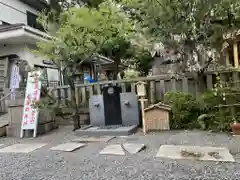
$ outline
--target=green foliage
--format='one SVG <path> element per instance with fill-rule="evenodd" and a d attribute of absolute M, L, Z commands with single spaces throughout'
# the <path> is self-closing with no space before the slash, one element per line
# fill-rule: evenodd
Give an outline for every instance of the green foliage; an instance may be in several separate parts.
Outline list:
<path fill-rule="evenodd" d="M 153 41 L 162 42 L 164 45 L 169 47 L 182 55 L 183 67 L 182 65 L 183 70 L 190 69 L 189 67 L 196 67 L 191 69 L 202 72 L 209 65 L 209 61 L 217 60 L 222 49 L 222 45 L 224 41 L 223 34 L 234 31 L 239 29 L 240 25 L 240 1 L 236 0 L 157 0 L 123 0 L 124 5 L 133 18 L 137 18 L 146 32 L 152 36 Z M 215 49 L 218 56 L 213 55 L 207 60 L 203 55 L 202 51 Z M 194 55 L 197 56 L 197 64 L 195 61 Z"/>
<path fill-rule="evenodd" d="M 210 90 L 202 94 L 201 99 L 201 103 L 200 101 L 201 107 L 201 111 L 202 115 L 200 116 L 198 120 L 200 125 L 201 125 L 201 128 L 205 130 L 222 131 L 229 131 L 230 129 L 230 123 L 232 122 L 231 111 L 229 107 L 219 107 L 219 105 L 221 105 L 225 104 L 225 102 L 221 96 L 217 96 L 215 90 Z"/>
<path fill-rule="evenodd" d="M 64 76 L 68 76 L 63 79 L 68 79 L 68 81 L 73 81 L 73 77 L 79 67 L 83 62 L 92 58 L 104 47 L 113 41 L 117 39 L 130 39 L 131 34 L 133 31 L 133 25 L 130 19 L 127 18 L 116 5 L 107 2 L 100 5 L 99 9 L 95 9 L 86 7 L 76 8 L 71 8 L 64 12 L 59 15 L 59 27 L 57 31 L 49 41 L 43 42 L 38 43 L 38 50 L 35 52 L 54 62 L 58 69 L 62 71 Z M 49 24 L 49 18 L 42 14 L 40 21 L 44 26 L 47 31 Z M 67 82 L 71 85 L 73 83 Z M 62 70 L 61 67 L 65 68 Z"/>
<path fill-rule="evenodd" d="M 197 123 L 197 118 L 199 114 L 199 108 L 198 103 L 195 97 L 194 97 L 190 94 L 179 92 L 169 92 L 164 95 L 164 99 L 163 102 L 171 106 L 172 110 L 172 112 L 171 125 L 170 123 L 171 128 L 176 129 L 185 129 L 192 128 L 196 127 Z"/>
<path fill-rule="evenodd" d="M 149 51 L 143 50 L 136 53 L 134 62 L 137 70 L 139 71 L 141 76 L 145 76 L 148 75 L 149 70 L 152 66 L 152 63 L 154 59 L 151 55 Z"/>
<path fill-rule="evenodd" d="M 75 0 L 70 1 L 66 0 L 53 0 L 51 4 L 53 11 L 53 13 L 55 9 L 58 13 L 55 13 L 58 17 L 59 16 L 58 14 L 63 11 L 72 7 L 80 6 L 81 7 L 87 7 L 95 11 L 99 11 L 105 15 L 107 17 L 108 15 L 105 11 L 107 10 L 110 16 L 114 16 L 117 17 L 120 13 L 121 11 L 121 16 L 125 16 L 125 20 L 123 21 L 128 20 L 129 25 L 126 22 L 123 30 L 121 27 L 114 29 L 116 33 L 110 34 L 108 34 L 109 38 L 108 39 L 103 45 L 100 49 L 96 50 L 97 54 L 98 53 L 114 60 L 115 66 L 114 73 L 114 77 L 112 78 L 116 79 L 119 71 L 119 66 L 122 62 L 122 58 L 127 63 L 130 58 L 134 57 L 134 53 L 137 46 L 132 46 L 133 34 L 135 37 L 136 31 L 132 28 L 137 26 L 135 21 L 133 26 L 133 21 L 131 22 L 126 13 L 119 7 L 117 12 L 112 9 L 105 9 L 103 12 L 103 5 L 113 6 L 118 7 L 117 2 L 120 2 L 117 0 L 105 0 L 107 1 L 101 0 L 81 0 L 83 1 Z M 116 25 L 124 23 L 122 21 L 118 21 L 119 19 L 120 18 L 116 18 L 114 22 L 111 22 Z M 131 30 L 135 32 L 134 33 L 129 31 L 130 29 L 125 30 L 128 26 Z M 121 36 L 123 31 L 125 32 L 125 36 Z M 110 21 L 106 23 L 111 23 Z M 131 34 L 131 37 L 128 36 Z"/>
<path fill-rule="evenodd" d="M 217 76 L 217 82 L 214 86 L 214 89 L 208 91 L 202 94 L 200 103 L 201 105 L 201 113 L 203 114 L 199 119 L 199 124 L 201 125 L 202 129 L 218 131 L 229 131 L 230 129 L 230 125 L 231 123 L 239 118 L 237 113 L 235 112 L 239 109 L 237 104 L 239 104 L 240 100 L 239 91 L 231 85 L 231 82 L 227 83 L 223 83 L 220 79 L 218 75 Z"/>
<path fill-rule="evenodd" d="M 68 103 L 68 107 L 73 109 L 74 118 L 80 109 L 77 107 L 75 93 L 75 74 L 81 69 L 81 65 L 86 61 L 92 60 L 93 58 L 97 56 L 101 49 L 110 43 L 116 40 L 127 40 L 131 39 L 134 32 L 134 28 L 132 20 L 127 17 L 118 6 L 110 1 L 105 2 L 100 4 L 97 9 L 88 7 L 86 6 L 69 8 L 65 11 L 60 12 L 58 16 L 51 12 L 43 12 L 38 20 L 49 34 L 47 41 L 42 41 L 37 44 L 38 49 L 32 51 L 47 59 L 52 61 L 63 76 L 63 78 L 70 87 L 72 97 Z M 51 30 L 54 25 L 54 31 Z"/>

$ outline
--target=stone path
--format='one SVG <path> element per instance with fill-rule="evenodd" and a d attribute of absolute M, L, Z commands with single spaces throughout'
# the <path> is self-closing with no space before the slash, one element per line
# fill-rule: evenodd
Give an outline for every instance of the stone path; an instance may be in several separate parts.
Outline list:
<path fill-rule="evenodd" d="M 231 162 L 235 162 L 235 161 L 232 155 L 230 154 L 228 149 L 223 147 L 211 147 L 193 146 L 189 146 L 171 145 L 165 145 L 161 146 L 156 156 L 157 157 L 161 157 L 175 159 L 193 159 L 205 161 L 216 161 Z"/>
<path fill-rule="evenodd" d="M 51 148 L 51 150 L 62 151 L 68 152 L 72 152 L 76 150 L 85 146 L 86 146 L 86 144 L 78 143 L 63 143 L 65 144 L 61 144 Z"/>
<path fill-rule="evenodd" d="M 188 179 L 201 180 L 199 179 L 210 180 L 224 180 L 228 179 L 235 180 L 239 180 L 240 158 L 240 140 L 228 134 L 222 133 L 214 133 L 199 131 L 172 131 L 153 133 L 145 135 L 139 133 L 125 137 L 117 137 L 108 142 L 86 142 L 86 146 L 71 152 L 51 150 L 55 146 L 68 143 L 73 143 L 73 140 L 79 138 L 73 133 L 72 126 L 68 128 L 61 128 L 46 135 L 40 136 L 36 138 L 0 138 L 1 149 L 17 144 L 46 144 L 46 145 L 28 153 L 14 153 L 0 152 L 0 179 L 9 180 L 50 180 L 67 180 L 71 179 L 78 180 L 109 180 L 113 179 L 130 180 L 151 180 L 162 179 L 167 180 Z M 187 160 L 183 159 L 179 160 L 161 157 L 156 157 L 160 148 L 165 145 L 212 147 L 225 147 L 229 149 L 236 162 L 201 161 L 195 160 Z M 125 155 L 100 154 L 101 151 L 109 145 L 120 145 Z M 125 144 L 145 144 L 146 148 L 135 154 L 131 154 L 126 150 L 127 148 Z M 217 153 L 211 153 L 211 156 L 217 157 L 221 155 Z M 183 156 L 187 156 L 185 152 Z"/>
<path fill-rule="evenodd" d="M 0 153 L 29 153 L 46 145 L 47 144 L 37 143 L 32 143 L 30 144 L 16 144 L 9 146 L 8 146 L 4 148 L 0 149 Z"/>
<path fill-rule="evenodd" d="M 228 148 L 222 147 L 209 147 L 201 146 L 167 145 L 161 145 L 158 152 L 157 151 L 156 157 L 168 158 L 173 159 L 192 159 L 204 161 L 216 161 L 231 162 L 235 162 L 234 158 L 229 152 Z M 114 144 L 105 145 L 105 148 L 99 150 L 99 155 L 118 155 L 123 156 L 127 154 L 136 154 L 143 150 L 146 147 L 145 144 L 133 143 L 120 143 Z M 12 145 L 6 147 L 0 148 L 0 153 L 29 153 L 41 148 L 47 145 L 46 143 L 33 143 L 23 144 L 20 143 Z M 84 147 L 88 145 L 83 143 L 66 142 L 68 143 L 63 143 L 56 146 L 50 148 L 50 150 L 55 151 L 71 152 Z M 4 146 L 2 143 L 0 146 Z M 106 140 L 107 142 L 107 137 Z"/>
<path fill-rule="evenodd" d="M 116 144 L 112 145 L 109 145 L 106 147 L 101 151 L 100 150 L 100 154 L 113 155 L 125 155 L 125 153 L 121 146 L 122 145 Z"/>
<path fill-rule="evenodd" d="M 107 136 L 95 137 L 87 136 L 84 136 L 80 137 L 71 141 L 76 142 L 108 142 L 114 138 L 116 137 L 114 136 Z"/>

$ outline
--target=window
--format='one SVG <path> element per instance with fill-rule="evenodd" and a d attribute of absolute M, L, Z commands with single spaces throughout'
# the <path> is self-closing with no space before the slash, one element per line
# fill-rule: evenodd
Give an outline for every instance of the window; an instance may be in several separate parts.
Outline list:
<path fill-rule="evenodd" d="M 39 24 L 38 25 L 37 20 L 38 16 L 28 11 L 27 12 L 27 22 L 28 26 L 32 27 L 39 30 L 43 31 L 43 27 Z"/>

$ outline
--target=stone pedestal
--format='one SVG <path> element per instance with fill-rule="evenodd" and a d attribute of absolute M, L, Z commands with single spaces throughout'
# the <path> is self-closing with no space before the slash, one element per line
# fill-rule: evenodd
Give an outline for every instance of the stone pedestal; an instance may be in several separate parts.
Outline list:
<path fill-rule="evenodd" d="M 7 136 L 10 137 L 20 137 L 21 126 L 22 120 L 24 103 L 24 99 L 19 99 L 15 100 L 11 100 L 7 101 L 8 109 L 8 121 L 9 123 L 7 129 Z M 45 111 L 40 111 L 38 119 L 38 125 L 37 134 L 44 134 L 58 127 L 58 124 L 56 123 L 55 116 L 55 112 Z M 27 131 L 25 131 L 25 137 L 31 137 L 33 132 L 34 131 L 29 130 Z"/>

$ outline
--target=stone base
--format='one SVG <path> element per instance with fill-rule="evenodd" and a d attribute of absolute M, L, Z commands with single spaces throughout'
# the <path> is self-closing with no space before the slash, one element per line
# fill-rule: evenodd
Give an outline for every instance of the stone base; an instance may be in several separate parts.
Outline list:
<path fill-rule="evenodd" d="M 6 136 L 7 132 L 7 126 L 4 126 L 0 127 L 0 137 Z"/>
<path fill-rule="evenodd" d="M 132 134 L 136 132 L 138 128 L 138 126 L 137 125 L 134 125 L 130 126 L 110 126 L 102 127 L 92 126 L 88 126 L 84 128 L 75 131 L 75 132 L 77 136 L 111 136 L 127 136 Z"/>
<path fill-rule="evenodd" d="M 37 134 L 38 135 L 44 134 L 53 130 L 54 129 L 58 128 L 58 125 L 54 122 L 56 121 L 50 121 L 52 122 L 48 122 L 43 124 L 38 125 Z M 11 126 L 7 127 L 7 136 L 10 137 L 20 137 L 21 127 L 21 125 L 16 125 L 18 126 Z M 24 137 L 32 137 L 33 135 L 33 131 L 31 130 L 25 130 L 24 133 Z"/>

